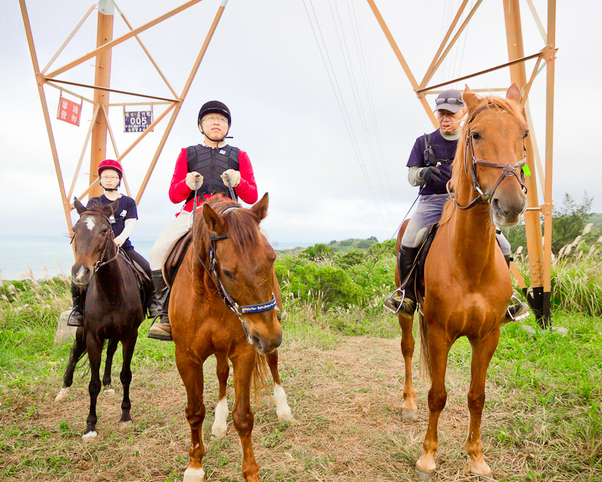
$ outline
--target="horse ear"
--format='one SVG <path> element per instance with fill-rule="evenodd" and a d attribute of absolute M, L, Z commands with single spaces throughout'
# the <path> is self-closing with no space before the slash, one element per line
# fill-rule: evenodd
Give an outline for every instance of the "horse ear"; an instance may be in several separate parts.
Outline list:
<path fill-rule="evenodd" d="M 471 91 L 469 87 L 465 83 L 465 88 L 462 96 L 465 104 L 466 104 L 468 111 L 472 111 L 476 106 L 478 102 L 480 99 L 480 97 Z"/>
<path fill-rule="evenodd" d="M 506 94 L 506 98 L 510 100 L 512 100 L 518 103 L 522 102 L 521 101 L 521 94 L 520 89 L 516 83 L 513 83 L 509 88 Z"/>
<path fill-rule="evenodd" d="M 85 206 L 75 197 L 74 198 L 74 202 L 73 204 L 79 215 L 80 215 L 87 210 Z"/>
<path fill-rule="evenodd" d="M 258 223 L 262 221 L 267 215 L 267 211 L 269 202 L 269 196 L 267 192 L 266 192 L 260 201 L 253 205 L 249 210 L 253 212 L 257 219 Z"/>
<path fill-rule="evenodd" d="M 223 216 L 215 212 L 215 211 L 212 207 L 205 203 L 203 206 L 203 216 L 209 230 L 219 236 L 227 232 L 227 224 Z"/>
<path fill-rule="evenodd" d="M 116 200 L 108 204 L 108 205 L 111 209 L 112 213 L 114 213 L 117 209 L 119 205 L 119 199 L 116 199 Z"/>

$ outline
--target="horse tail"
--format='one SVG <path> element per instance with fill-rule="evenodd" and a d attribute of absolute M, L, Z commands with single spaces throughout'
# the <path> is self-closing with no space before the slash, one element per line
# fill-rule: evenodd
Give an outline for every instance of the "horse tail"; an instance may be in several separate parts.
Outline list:
<path fill-rule="evenodd" d="M 419 332 L 421 348 L 420 353 L 420 367 L 419 371 L 420 377 L 427 381 L 431 381 L 431 371 L 430 354 L 428 340 L 428 324 L 426 323 L 424 315 L 419 311 Z"/>
<path fill-rule="evenodd" d="M 252 378 L 253 396 L 254 403 L 257 405 L 263 400 L 262 391 L 264 389 L 269 393 L 266 381 L 267 379 L 269 367 L 267 361 L 267 356 L 256 353 L 255 356 L 255 367 Z"/>

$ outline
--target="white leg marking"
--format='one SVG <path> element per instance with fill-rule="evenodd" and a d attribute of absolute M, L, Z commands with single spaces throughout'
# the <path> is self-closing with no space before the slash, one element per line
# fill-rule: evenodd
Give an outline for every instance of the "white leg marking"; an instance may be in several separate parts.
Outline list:
<path fill-rule="evenodd" d="M 281 385 L 275 384 L 274 389 L 274 399 L 276 403 L 276 411 L 279 421 L 284 422 L 292 422 L 294 419 L 290 408 L 287 402 L 287 398 L 284 390 Z"/>
<path fill-rule="evenodd" d="M 114 396 L 115 394 L 115 389 L 111 388 L 108 388 L 103 391 L 104 395 L 109 396 Z"/>
<path fill-rule="evenodd" d="M 202 468 L 198 468 L 196 469 L 188 467 L 184 473 L 184 475 L 183 482 L 202 482 L 203 479 L 205 474 L 203 469 Z"/>
<path fill-rule="evenodd" d="M 92 231 L 94 229 L 95 225 L 95 219 L 91 216 L 90 216 L 86 218 L 85 223 L 88 229 L 88 230 Z"/>
<path fill-rule="evenodd" d="M 59 402 L 63 401 L 67 398 L 68 394 L 69 388 L 65 387 L 60 390 L 55 399 L 55 402 Z"/>
<path fill-rule="evenodd" d="M 225 397 L 219 401 L 216 407 L 215 414 L 215 418 L 214 423 L 212 427 L 212 434 L 217 438 L 222 438 L 226 436 L 227 428 L 227 418 L 229 413 L 228 409 L 227 398 Z"/>
<path fill-rule="evenodd" d="M 82 437 L 83 440 L 85 441 L 93 439 L 98 436 L 96 431 L 90 431 L 92 432 L 85 433 Z"/>

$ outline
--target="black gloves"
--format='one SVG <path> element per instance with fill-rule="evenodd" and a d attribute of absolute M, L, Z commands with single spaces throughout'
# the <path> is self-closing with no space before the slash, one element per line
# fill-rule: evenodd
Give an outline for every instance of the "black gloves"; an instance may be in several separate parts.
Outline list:
<path fill-rule="evenodd" d="M 424 168 L 420 173 L 420 175 L 425 182 L 429 184 L 437 182 L 441 180 L 442 176 L 441 172 L 438 167 L 430 166 Z"/>

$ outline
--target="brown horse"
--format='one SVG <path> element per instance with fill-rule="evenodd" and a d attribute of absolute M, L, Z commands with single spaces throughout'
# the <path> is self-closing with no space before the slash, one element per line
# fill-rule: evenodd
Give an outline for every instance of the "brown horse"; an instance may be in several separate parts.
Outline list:
<path fill-rule="evenodd" d="M 463 97 L 468 110 L 468 119 L 464 126 L 453 165 L 453 175 L 448 187 L 453 197 L 447 202 L 439 227 L 425 261 L 423 286 L 419 287 L 422 354 L 431 379 L 428 401 L 430 414 L 422 455 L 416 463 L 416 477 L 424 479 L 432 477 L 436 468 L 435 455 L 438 446 L 437 425 L 440 414 L 446 403 L 445 375 L 449 350 L 458 337 L 467 336 L 472 346 L 471 380 L 468 396 L 470 423 L 465 447 L 470 458 L 470 472 L 478 476 L 490 476 L 491 470 L 483 458 L 480 426 L 485 397 L 485 382 L 487 369 L 498 344 L 500 331 L 512 293 L 510 274 L 495 237 L 495 226 L 508 226 L 517 224 L 527 205 L 522 167 L 525 163 L 524 140 L 529 133 L 519 105 L 520 91 L 514 83 L 508 90 L 505 99 L 494 97 L 480 98 L 466 87 Z M 400 314 L 399 319 L 402 330 L 401 346 L 405 364 L 404 415 L 412 417 L 417 407 L 411 372 L 411 363 L 414 347 L 411 317 Z M 398 237 L 399 244 L 403 231 Z"/>
<path fill-rule="evenodd" d="M 276 313 L 278 288 L 274 270 L 275 252 L 259 230 L 259 223 L 267 214 L 268 194 L 249 209 L 242 208 L 237 202 L 215 196 L 206 201 L 193 222 L 192 243 L 189 247 L 172 285 L 169 308 L 173 339 L 176 347 L 176 363 L 187 392 L 187 417 L 191 430 L 190 461 L 184 475 L 184 482 L 200 482 L 204 475 L 202 464 L 205 451 L 202 435 L 205 407 L 203 400 L 203 363 L 210 355 L 215 354 L 220 391 L 213 432 L 217 436 L 225 435 L 227 418 L 226 386 L 229 370 L 228 360 L 232 362 L 234 373 L 235 405 L 232 412 L 234 425 L 241 440 L 243 456 L 242 470 L 245 481 L 258 482 L 258 467 L 253 452 L 251 436 L 254 420 L 250 405 L 251 380 L 257 373 L 258 355 L 270 354 L 268 360 L 275 382 L 275 397 L 280 417 L 290 417 L 290 411 L 278 379 L 276 349 L 282 342 L 282 329 Z"/>
<path fill-rule="evenodd" d="M 144 319 L 146 309 L 141 297 L 137 278 L 114 243 L 114 238 L 109 218 L 117 207 L 119 201 L 103 206 L 98 204 L 86 209 L 76 198 L 74 205 L 81 217 L 74 226 L 72 242 L 74 246 L 75 262 L 72 268 L 72 280 L 75 285 L 87 286 L 84 311 L 84 325 L 77 328 L 75 339 L 64 376 L 64 385 L 55 400 L 60 401 L 65 399 L 73 380 L 73 374 L 77 363 L 87 351 L 91 370 L 91 380 L 89 384 L 90 408 L 84 439 L 96 437 L 96 427 L 97 419 L 96 408 L 97 398 L 101 388 L 101 382 L 99 372 L 104 341 L 108 340 L 105 368 L 102 384 L 106 389 L 110 389 L 112 361 L 119 342 L 123 348 L 123 363 L 120 377 L 123 388 L 122 413 L 119 427 L 124 428 L 131 425 L 129 389 L 132 377 L 130 366 L 137 338 L 137 329 Z"/>

